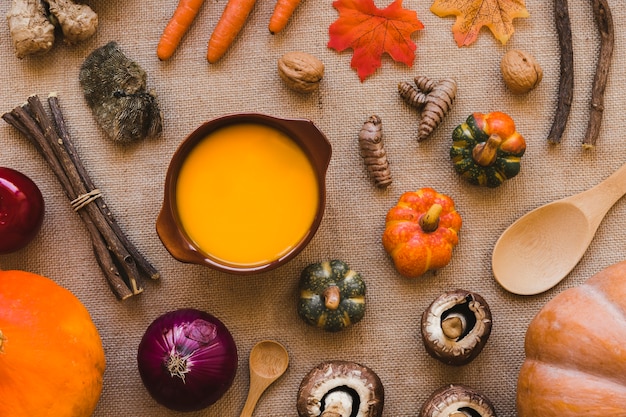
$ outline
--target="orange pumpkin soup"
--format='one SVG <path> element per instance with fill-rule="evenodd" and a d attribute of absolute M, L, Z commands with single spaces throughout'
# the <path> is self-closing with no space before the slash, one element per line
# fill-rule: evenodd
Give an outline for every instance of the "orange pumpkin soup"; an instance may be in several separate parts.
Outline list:
<path fill-rule="evenodd" d="M 225 126 L 211 133 L 193 148 L 183 163 L 177 180 L 176 199 L 179 218 L 186 233 L 200 250 L 222 263 L 243 266 L 253 266 L 262 265 L 276 260 L 290 252 L 307 234 L 315 218 L 319 202 L 319 187 L 313 166 L 301 148 L 283 132 L 265 125 L 252 123 Z"/>

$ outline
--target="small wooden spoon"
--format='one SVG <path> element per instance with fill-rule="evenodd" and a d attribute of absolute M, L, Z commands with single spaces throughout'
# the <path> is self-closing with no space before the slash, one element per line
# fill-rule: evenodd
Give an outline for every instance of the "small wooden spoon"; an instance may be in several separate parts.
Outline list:
<path fill-rule="evenodd" d="M 531 211 L 517 220 L 505 230 L 496 243 L 492 255 L 492 268 L 496 281 L 505 289 L 515 294 L 524 295 L 534 295 L 548 290 L 563 280 L 577 264 L 585 253 L 606 213 L 626 192 L 626 164 L 602 182 L 587 191 L 547 204 Z"/>
<path fill-rule="evenodd" d="M 242 411 L 239 417 L 252 417 L 256 405 L 259 399 L 266 389 L 286 371 L 289 363 L 289 357 L 287 351 L 284 346 L 275 341 L 266 340 L 258 343 L 253 347 L 250 353 L 249 363 L 250 375 L 250 386 L 246 402 Z"/>

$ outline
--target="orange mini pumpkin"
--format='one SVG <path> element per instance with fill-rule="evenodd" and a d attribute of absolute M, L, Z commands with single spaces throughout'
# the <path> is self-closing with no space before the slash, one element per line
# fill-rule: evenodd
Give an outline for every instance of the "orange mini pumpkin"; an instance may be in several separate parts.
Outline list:
<path fill-rule="evenodd" d="M 382 238 L 383 245 L 387 253 L 392 257 L 395 267 L 401 275 L 410 278 L 416 278 L 428 271 L 442 268 L 450 262 L 453 248 L 458 244 L 458 236 L 462 223 L 461 217 L 456 210 L 452 199 L 429 188 L 423 188 L 417 191 L 404 193 L 400 198 L 396 206 L 392 207 L 386 215 L 386 225 Z"/>
<path fill-rule="evenodd" d="M 544 306 L 531 322 L 526 333 L 525 346 L 526 358 L 519 373 L 517 391 L 517 408 L 519 417 L 584 417 L 626 416 L 626 319 L 626 261 L 611 266 L 593 276 L 581 286 L 569 289 L 557 295 Z"/>
<path fill-rule="evenodd" d="M 87 417 L 92 415 L 101 394 L 105 364 L 105 358 L 100 336 L 86 308 L 71 292 L 45 277 L 22 271 L 0 271 L 0 416 L 21 417 Z"/>

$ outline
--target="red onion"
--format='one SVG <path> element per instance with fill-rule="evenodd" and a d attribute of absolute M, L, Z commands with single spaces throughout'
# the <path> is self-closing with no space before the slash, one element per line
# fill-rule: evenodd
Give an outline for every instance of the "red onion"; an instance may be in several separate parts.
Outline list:
<path fill-rule="evenodd" d="M 137 360 L 140 375 L 145 386 L 155 400 L 166 407 L 178 411 L 193 411 L 202 409 L 218 401 L 231 386 L 237 370 L 238 358 L 236 346 L 231 334 L 222 322 L 208 313 L 194 309 L 181 309 L 164 314 L 153 321 L 147 329 L 139 345 Z"/>

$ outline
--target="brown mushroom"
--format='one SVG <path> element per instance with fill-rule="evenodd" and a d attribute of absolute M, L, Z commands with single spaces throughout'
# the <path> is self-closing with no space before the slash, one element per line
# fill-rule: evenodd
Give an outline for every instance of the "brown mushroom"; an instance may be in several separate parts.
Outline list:
<path fill-rule="evenodd" d="M 298 392 L 297 409 L 299 417 L 381 417 L 384 401 L 384 391 L 382 383 L 377 374 L 368 367 L 350 361 L 326 361 L 313 368 L 303 379 Z"/>
<path fill-rule="evenodd" d="M 466 386 L 459 384 L 450 384 L 439 389 L 432 393 L 422 406 L 419 417 L 496 417 L 496 413 L 492 404 L 488 398 L 478 391 Z"/>
<path fill-rule="evenodd" d="M 422 315 L 421 324 L 421 334 L 427 352 L 433 357 L 444 363 L 457 366 L 464 365 L 472 361 L 482 350 L 491 332 L 492 322 L 491 313 L 488 305 L 484 299 L 478 294 L 463 290 L 455 290 L 441 295 L 434 301 Z"/>

